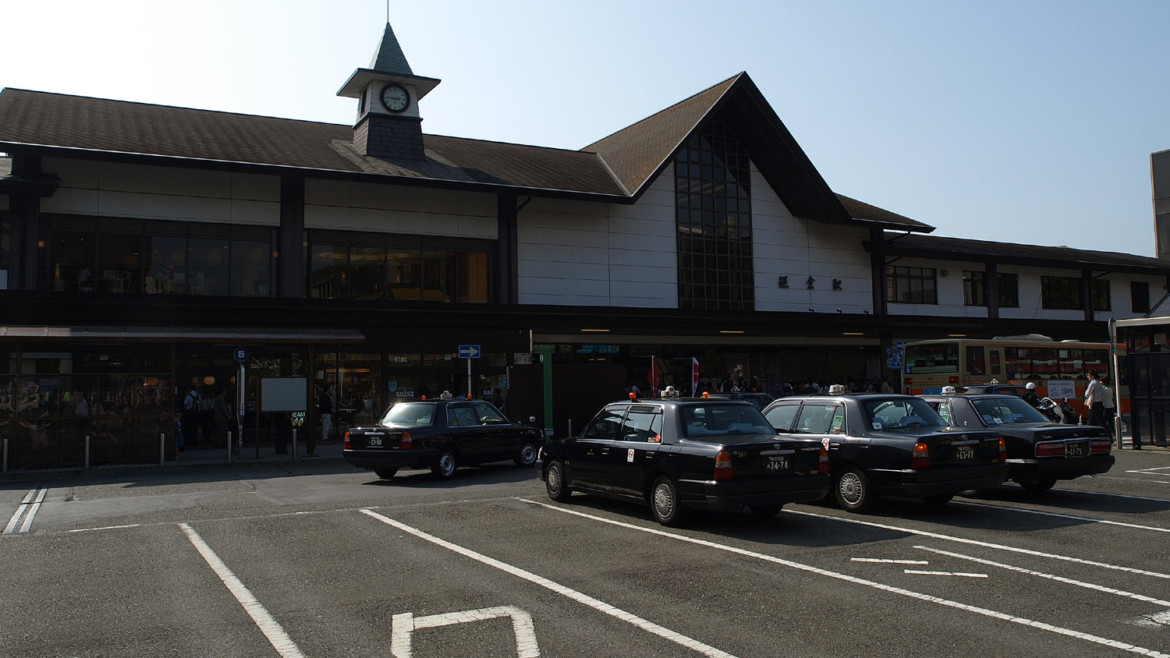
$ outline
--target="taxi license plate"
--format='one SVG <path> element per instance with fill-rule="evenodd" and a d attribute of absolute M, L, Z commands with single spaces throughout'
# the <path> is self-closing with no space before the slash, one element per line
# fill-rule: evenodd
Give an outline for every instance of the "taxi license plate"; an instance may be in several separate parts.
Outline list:
<path fill-rule="evenodd" d="M 372 448 L 383 448 L 383 438 L 378 436 L 372 436 L 367 438 L 367 447 Z"/>
<path fill-rule="evenodd" d="M 956 461 L 967 461 L 974 460 L 976 453 L 975 446 L 967 445 L 961 445 L 959 446 L 954 446 L 954 453 Z"/>
<path fill-rule="evenodd" d="M 773 455 L 768 457 L 764 464 L 765 471 L 770 472 L 777 472 L 790 470 L 791 466 L 790 461 L 790 457 L 787 455 Z"/>
<path fill-rule="evenodd" d="M 1081 457 L 1085 456 L 1089 453 L 1088 442 L 1069 442 L 1065 444 L 1065 457 Z"/>

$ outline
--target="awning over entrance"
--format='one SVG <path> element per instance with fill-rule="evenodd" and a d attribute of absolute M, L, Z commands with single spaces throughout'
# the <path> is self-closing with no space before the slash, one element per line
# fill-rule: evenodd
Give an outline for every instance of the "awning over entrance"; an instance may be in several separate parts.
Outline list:
<path fill-rule="evenodd" d="M 0 339 L 31 339 L 109 341 L 149 340 L 181 342 L 302 343 L 364 343 L 367 337 L 360 331 L 351 329 L 263 328 L 236 328 L 224 329 L 181 327 L 119 327 L 75 326 L 0 326 Z"/>

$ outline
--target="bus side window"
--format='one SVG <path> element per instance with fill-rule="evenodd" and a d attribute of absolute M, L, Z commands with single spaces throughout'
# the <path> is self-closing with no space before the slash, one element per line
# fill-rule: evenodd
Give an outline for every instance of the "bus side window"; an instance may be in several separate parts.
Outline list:
<path fill-rule="evenodd" d="M 991 349 L 989 352 L 989 358 L 991 371 L 991 375 L 1001 375 L 1001 352 L 997 349 Z"/>
<path fill-rule="evenodd" d="M 985 375 L 986 373 L 984 358 L 984 350 L 983 346 L 968 346 L 966 349 L 967 369 L 970 375 Z"/>

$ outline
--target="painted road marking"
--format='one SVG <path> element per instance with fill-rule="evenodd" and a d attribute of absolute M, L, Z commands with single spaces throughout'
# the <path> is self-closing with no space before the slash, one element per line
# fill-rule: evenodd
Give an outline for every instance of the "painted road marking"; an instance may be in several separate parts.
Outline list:
<path fill-rule="evenodd" d="M 532 618 L 526 611 L 512 606 L 496 607 L 419 617 L 414 617 L 412 613 L 395 614 L 392 619 L 392 654 L 398 658 L 412 658 L 412 632 L 417 629 L 430 628 L 481 621 L 503 617 L 511 617 L 517 645 L 517 655 L 521 658 L 537 658 L 540 654 L 537 644 Z"/>
<path fill-rule="evenodd" d="M 1170 579 L 1170 574 L 1151 571 L 1050 553 L 969 539 L 905 527 L 901 527 L 854 519 L 794 510 L 785 510 L 785 513 L 825 519 L 883 529 L 901 533 L 911 534 L 953 542 L 977 546 L 1049 559 L 1052 559 L 1163 579 Z"/>
<path fill-rule="evenodd" d="M 1170 610 L 1150 615 L 1145 615 L 1129 620 L 1128 623 L 1139 626 L 1151 628 L 1165 628 L 1170 627 Z"/>
<path fill-rule="evenodd" d="M 1056 575 L 996 562 L 976 557 L 924 546 L 915 546 L 915 548 L 959 559 L 1046 579 L 1092 590 L 1154 604 L 1163 607 L 1170 607 L 1170 601 L 1158 599 L 1109 587 L 1072 579 Z"/>
<path fill-rule="evenodd" d="M 1122 642 L 997 611 L 954 601 L 803 564 L 777 557 L 708 541 L 674 534 L 653 528 L 647 528 L 611 519 L 591 515 L 535 501 L 519 498 L 531 504 L 551 510 L 645 533 L 660 536 L 754 558 L 799 570 L 923 601 L 1049 632 L 1120 650 L 1158 658 L 1170 658 L 1168 654 Z"/>
<path fill-rule="evenodd" d="M 732 655 L 644 619 L 594 598 L 527 571 L 447 541 L 395 520 L 367 508 L 359 511 L 386 524 L 459 554 L 546 588 L 599 611 L 629 623 L 641 629 L 674 642 L 704 655 L 725 658 L 732 658 Z"/>
<path fill-rule="evenodd" d="M 264 634 L 278 654 L 286 658 L 303 658 L 301 651 L 280 625 L 201 537 L 186 522 L 178 524 L 196 549 L 249 615 Z"/>
<path fill-rule="evenodd" d="M 857 562 L 891 564 L 914 565 L 927 565 L 929 561 L 919 560 L 880 559 L 878 558 L 861 558 L 855 557 L 850 561 Z"/>
<path fill-rule="evenodd" d="M 951 501 L 956 505 L 980 507 L 1058 518 L 1090 523 L 1123 527 L 1162 533 L 1170 533 L 1170 528 L 1163 528 L 1094 518 L 1030 509 L 974 502 L 960 501 Z"/>
<path fill-rule="evenodd" d="M 956 577 L 981 578 L 988 578 L 988 574 L 961 572 L 933 571 L 905 569 L 903 573 L 914 575 L 932 575 Z"/>
<path fill-rule="evenodd" d="M 32 522 L 48 491 L 48 487 L 39 490 L 35 489 L 29 491 L 17 508 L 4 530 L 3 534 L 9 535 L 14 534 L 27 534 L 31 526 Z"/>

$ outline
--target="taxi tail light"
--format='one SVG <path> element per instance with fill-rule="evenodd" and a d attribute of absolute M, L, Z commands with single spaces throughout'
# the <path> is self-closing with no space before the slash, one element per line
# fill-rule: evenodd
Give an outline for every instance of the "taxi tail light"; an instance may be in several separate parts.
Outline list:
<path fill-rule="evenodd" d="M 1112 444 L 1112 440 L 1108 439 L 1093 439 L 1090 444 L 1090 454 L 1108 454 L 1111 452 Z"/>
<path fill-rule="evenodd" d="M 348 430 L 344 432 L 343 449 L 347 450 L 351 450 L 351 440 L 350 433 Z"/>
<path fill-rule="evenodd" d="M 1063 442 L 1044 442 L 1036 445 L 1035 454 L 1038 457 L 1063 457 L 1065 454 L 1065 447 Z"/>
<path fill-rule="evenodd" d="M 914 446 L 911 467 L 914 469 L 922 469 L 930 466 L 929 448 L 926 443 L 920 442 Z"/>
<path fill-rule="evenodd" d="M 1007 453 L 1006 448 L 1006 442 L 1004 437 L 1000 436 L 998 440 L 998 455 L 997 462 L 1006 462 Z"/>
<path fill-rule="evenodd" d="M 818 473 L 823 474 L 827 474 L 830 472 L 829 457 L 827 449 L 822 446 L 819 452 Z"/>
<path fill-rule="evenodd" d="M 413 445 L 412 437 L 410 433 L 407 431 L 402 433 L 399 445 L 400 449 L 407 450 L 412 449 Z"/>
<path fill-rule="evenodd" d="M 732 462 L 732 457 L 729 451 L 723 450 L 718 453 L 716 460 L 714 471 L 714 480 L 721 481 L 734 479 L 734 468 Z"/>

